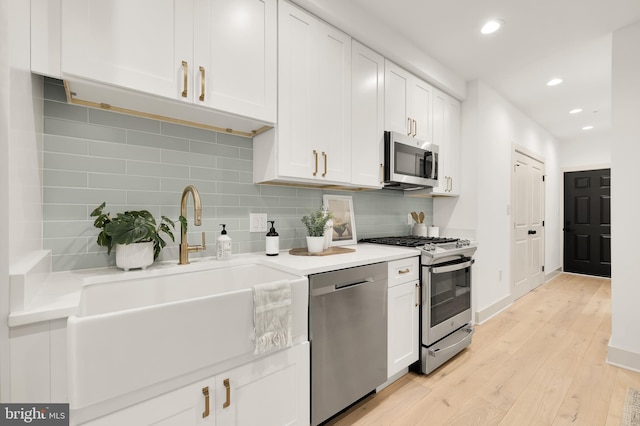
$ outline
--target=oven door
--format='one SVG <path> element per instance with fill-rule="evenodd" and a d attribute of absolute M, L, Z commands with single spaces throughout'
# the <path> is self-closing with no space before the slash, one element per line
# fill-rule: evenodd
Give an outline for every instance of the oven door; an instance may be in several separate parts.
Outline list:
<path fill-rule="evenodd" d="M 471 311 L 471 266 L 475 261 L 467 256 L 459 259 L 433 265 L 423 266 L 422 313 L 422 345 L 429 346 L 470 322 L 472 318 Z"/>

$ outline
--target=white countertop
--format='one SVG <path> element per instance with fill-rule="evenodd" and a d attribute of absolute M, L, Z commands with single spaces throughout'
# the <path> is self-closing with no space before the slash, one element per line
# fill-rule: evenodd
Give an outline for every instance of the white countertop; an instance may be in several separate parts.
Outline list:
<path fill-rule="evenodd" d="M 98 281 L 104 276 L 132 274 L 150 276 L 163 274 L 165 270 L 179 267 L 172 261 L 154 263 L 145 270 L 124 271 L 116 267 L 111 267 L 51 273 L 41 289 L 26 306 L 24 310 L 11 312 L 8 321 L 10 327 L 64 318 L 75 315 L 79 303 L 82 286 L 88 283 Z M 323 256 L 296 256 L 289 254 L 288 250 L 280 252 L 279 256 L 267 256 L 263 253 L 236 254 L 230 261 L 219 262 L 214 258 L 204 258 L 194 259 L 190 265 L 178 266 L 186 271 L 210 267 L 214 263 L 217 268 L 237 261 L 253 261 L 299 275 L 308 275 L 369 264 L 419 256 L 419 250 L 413 249 L 371 244 L 359 244 L 344 247 L 354 248 L 354 252 Z"/>

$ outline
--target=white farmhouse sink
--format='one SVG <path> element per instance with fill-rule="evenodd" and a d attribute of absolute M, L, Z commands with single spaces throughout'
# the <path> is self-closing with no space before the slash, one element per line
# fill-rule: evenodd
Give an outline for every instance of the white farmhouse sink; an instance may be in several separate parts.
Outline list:
<path fill-rule="evenodd" d="M 69 403 L 77 419 L 88 419 L 149 397 L 206 374 L 211 375 L 253 359 L 254 344 L 251 338 L 253 330 L 253 285 L 288 279 L 292 289 L 293 325 L 294 344 L 307 341 L 308 284 L 305 277 L 295 275 L 255 262 L 218 262 L 214 260 L 183 266 L 160 266 L 152 269 L 87 278 L 82 289 L 78 314 L 68 320 Z"/>

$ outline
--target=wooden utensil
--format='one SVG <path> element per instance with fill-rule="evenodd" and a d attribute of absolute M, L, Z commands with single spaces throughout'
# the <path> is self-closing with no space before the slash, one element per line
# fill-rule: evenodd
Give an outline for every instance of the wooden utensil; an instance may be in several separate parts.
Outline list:
<path fill-rule="evenodd" d="M 410 213 L 412 217 L 416 223 L 419 223 L 419 219 L 418 214 L 414 211 Z"/>
<path fill-rule="evenodd" d="M 419 223 L 424 223 L 424 218 L 425 216 L 423 212 L 420 212 L 419 215 Z"/>

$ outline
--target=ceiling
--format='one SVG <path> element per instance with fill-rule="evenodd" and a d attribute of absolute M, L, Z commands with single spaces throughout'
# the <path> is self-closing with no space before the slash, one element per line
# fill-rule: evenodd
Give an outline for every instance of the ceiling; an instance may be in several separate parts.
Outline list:
<path fill-rule="evenodd" d="M 351 0 L 414 44 L 425 53 L 469 82 L 478 78 L 500 93 L 559 140 L 577 140 L 589 134 L 608 135 L 611 127 L 611 32 L 640 20 L 640 0 Z M 505 22 L 498 32 L 483 36 L 479 31 L 486 19 L 499 18 Z M 546 82 L 555 77 L 563 78 L 563 83 L 553 87 L 546 86 Z M 568 114 L 573 108 L 583 108 L 580 114 Z M 588 125 L 594 126 L 592 130 L 581 130 Z"/>

